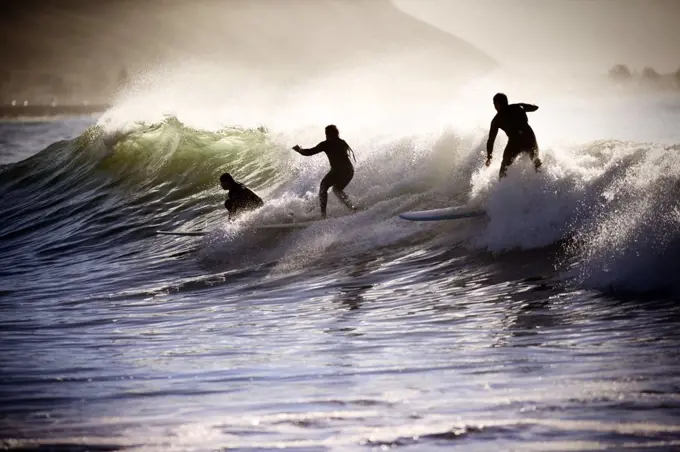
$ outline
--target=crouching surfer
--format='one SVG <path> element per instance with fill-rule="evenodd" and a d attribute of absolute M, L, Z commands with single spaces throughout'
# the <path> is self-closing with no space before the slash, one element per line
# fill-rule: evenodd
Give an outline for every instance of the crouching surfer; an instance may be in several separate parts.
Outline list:
<path fill-rule="evenodd" d="M 220 182 L 223 189 L 228 191 L 228 197 L 225 202 L 224 205 L 229 213 L 229 220 L 233 221 L 240 215 L 245 212 L 255 210 L 265 205 L 261 198 L 243 184 L 235 181 L 229 173 L 223 173 L 220 178 Z"/>

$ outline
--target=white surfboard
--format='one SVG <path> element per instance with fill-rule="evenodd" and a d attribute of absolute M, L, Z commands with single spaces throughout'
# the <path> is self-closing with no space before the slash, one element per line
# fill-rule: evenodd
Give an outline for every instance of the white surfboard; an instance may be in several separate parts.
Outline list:
<path fill-rule="evenodd" d="M 254 229 L 260 230 L 265 229 L 298 229 L 305 228 L 322 220 L 323 219 L 318 220 L 304 221 L 300 222 L 296 222 L 273 224 L 268 224 L 254 225 L 249 228 Z"/>
<path fill-rule="evenodd" d="M 472 208 L 465 206 L 456 206 L 458 207 L 453 207 L 429 210 L 408 212 L 400 214 L 400 218 L 411 221 L 438 221 L 477 217 L 487 215 L 485 210 L 477 208 Z"/>
<path fill-rule="evenodd" d="M 247 227 L 247 229 L 256 230 L 285 230 L 300 229 L 308 227 L 326 219 L 318 218 L 317 219 L 311 220 L 292 222 L 265 224 L 254 224 Z M 187 236 L 203 236 L 207 234 L 207 232 L 191 231 L 183 232 L 165 231 L 159 230 L 155 232 L 160 235 Z M 330 220 L 343 217 L 329 217 L 328 220 Z"/>
<path fill-rule="evenodd" d="M 162 235 L 184 236 L 203 236 L 207 234 L 206 232 L 183 232 L 163 231 L 156 231 L 157 234 Z"/>
<path fill-rule="evenodd" d="M 305 228 L 321 220 L 322 219 L 310 221 L 298 222 L 271 224 L 252 225 L 247 229 L 262 230 L 275 230 L 298 229 Z M 207 232 L 189 231 L 185 232 L 164 231 L 160 230 L 155 233 L 160 235 L 183 236 L 187 237 L 194 236 L 203 236 L 207 234 Z"/>

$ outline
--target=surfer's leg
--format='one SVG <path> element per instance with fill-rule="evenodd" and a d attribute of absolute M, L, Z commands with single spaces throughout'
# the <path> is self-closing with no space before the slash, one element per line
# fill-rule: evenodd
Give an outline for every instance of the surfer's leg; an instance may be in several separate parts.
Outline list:
<path fill-rule="evenodd" d="M 319 197 L 321 214 L 323 218 L 326 218 L 327 203 L 328 197 L 327 193 L 329 189 L 333 184 L 333 173 L 329 172 L 322 180 L 320 184 Z"/>
<path fill-rule="evenodd" d="M 347 194 L 342 190 L 337 188 L 338 187 L 333 187 L 333 191 L 334 193 L 338 198 L 346 207 L 356 213 L 357 209 L 354 205 L 353 205 Z"/>
<path fill-rule="evenodd" d="M 333 186 L 333 192 L 338 198 L 346 207 L 356 213 L 357 208 L 353 205 L 348 196 L 344 191 L 344 189 L 349 183 L 352 179 L 354 174 L 353 170 L 349 170 L 337 178 Z"/>
<path fill-rule="evenodd" d="M 542 163 L 539 157 L 539 148 L 535 134 L 532 128 L 529 126 L 526 131 L 523 142 L 521 147 L 529 156 L 534 166 L 537 173 L 542 165 Z"/>
<path fill-rule="evenodd" d="M 538 146 L 539 145 L 535 144 L 534 145 L 529 151 L 530 157 L 534 165 L 536 171 L 538 172 L 542 166 L 542 162 L 539 157 L 539 151 Z"/>
<path fill-rule="evenodd" d="M 499 173 L 499 179 L 505 177 L 507 173 L 507 169 L 513 162 L 519 153 L 517 148 L 511 143 L 508 143 L 504 151 L 503 157 Z"/>

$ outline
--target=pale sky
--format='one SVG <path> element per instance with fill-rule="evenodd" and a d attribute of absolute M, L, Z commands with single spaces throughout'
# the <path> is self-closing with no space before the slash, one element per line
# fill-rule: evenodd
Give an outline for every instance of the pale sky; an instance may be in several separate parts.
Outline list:
<path fill-rule="evenodd" d="M 232 69 L 236 67 L 287 81 L 361 67 L 368 73 L 380 70 L 450 83 L 451 74 L 463 75 L 469 70 L 495 68 L 494 61 L 515 71 L 526 70 L 538 74 L 533 80 L 549 81 L 558 79 L 545 74 L 557 70 L 557 75 L 604 74 L 615 64 L 626 64 L 637 71 L 648 65 L 665 74 L 680 68 L 680 0 L 176 0 L 154 1 L 128 0 L 10 1 L 0 16 L 0 37 L 5 45 L 0 47 L 0 99 L 14 99 L 15 93 L 27 91 L 48 98 L 54 94 L 87 93 L 89 100 L 103 94 L 124 66 L 131 74 L 162 72 L 176 66 L 194 67 L 200 62 Z"/>
<path fill-rule="evenodd" d="M 680 66 L 680 0 L 392 0 L 397 7 L 418 18 L 468 41 L 504 65 L 514 68 L 540 69 L 573 68 L 577 70 L 605 72 L 615 63 L 627 64 L 632 69 L 640 70 L 645 66 L 651 66 L 660 72 L 676 71 Z"/>

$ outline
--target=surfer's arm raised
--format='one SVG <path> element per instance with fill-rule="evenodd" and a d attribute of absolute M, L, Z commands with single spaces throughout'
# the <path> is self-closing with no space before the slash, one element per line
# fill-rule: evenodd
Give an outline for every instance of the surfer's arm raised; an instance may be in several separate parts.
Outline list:
<path fill-rule="evenodd" d="M 526 112 L 533 112 L 537 110 L 538 110 L 539 107 L 535 105 L 532 104 L 520 103 L 521 108 Z"/>
<path fill-rule="evenodd" d="M 490 166 L 492 156 L 494 143 L 499 130 L 497 122 L 497 117 L 494 117 L 491 123 L 489 135 L 487 142 L 487 155 L 486 166 Z"/>
<path fill-rule="evenodd" d="M 302 148 L 298 145 L 294 146 L 293 149 L 294 150 L 304 156 L 311 156 L 320 153 L 324 151 L 324 142 L 322 142 L 313 148 L 307 149 Z"/>

